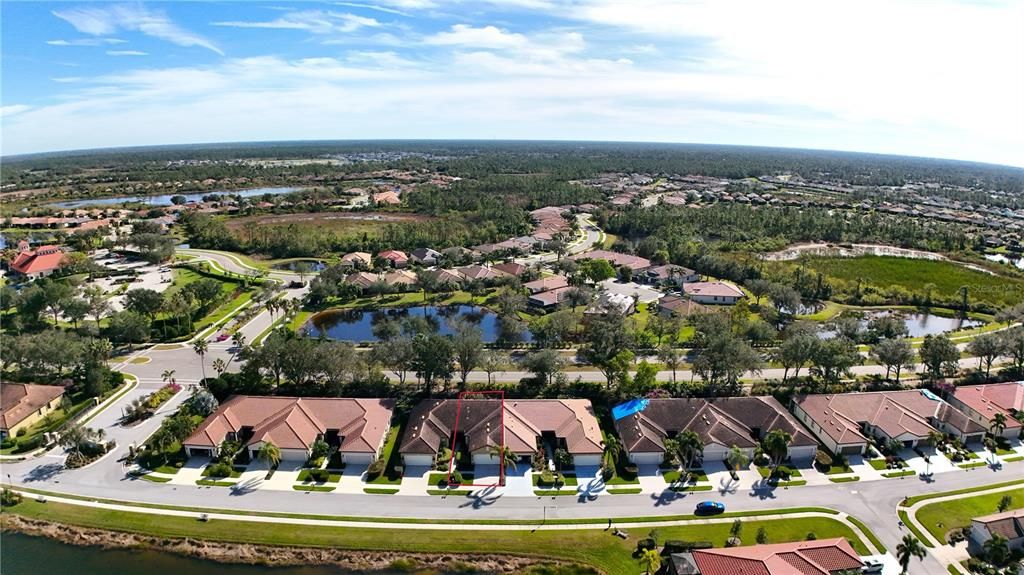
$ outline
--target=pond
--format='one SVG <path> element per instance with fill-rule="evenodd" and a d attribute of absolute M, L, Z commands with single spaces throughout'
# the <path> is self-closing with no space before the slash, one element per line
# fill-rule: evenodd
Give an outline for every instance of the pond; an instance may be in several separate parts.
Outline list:
<path fill-rule="evenodd" d="M 49 206 L 69 209 L 87 206 L 99 206 L 120 204 L 128 202 L 137 203 L 143 203 L 155 207 L 172 205 L 171 198 L 179 195 L 185 197 L 187 202 L 195 202 L 202 201 L 203 196 L 214 195 L 218 196 L 235 195 L 243 197 L 249 197 L 260 196 L 268 194 L 273 195 L 289 193 L 298 191 L 302 188 L 290 187 L 268 187 L 243 190 L 217 191 L 190 193 L 180 193 L 146 196 L 124 196 L 66 201 L 48 204 Z"/>
<path fill-rule="evenodd" d="M 72 545 L 47 538 L 16 533 L 4 533 L 0 543 L 0 571 L 5 575 L 36 575 L 44 573 L 74 573 L 78 575 L 107 575 L 113 573 L 120 575 L 151 575 L 155 573 L 185 573 L 192 575 L 354 575 L 362 574 L 387 575 L 402 573 L 394 570 L 366 571 L 353 571 L 334 566 L 312 566 L 274 567 L 257 565 L 227 564 L 158 551 L 127 549 L 107 549 Z"/>
<path fill-rule="evenodd" d="M 875 317 L 895 314 L 902 319 L 907 329 L 909 337 L 920 337 L 982 326 L 986 322 L 968 318 L 948 317 L 927 313 L 909 313 L 885 311 L 866 313 L 860 320 L 862 329 L 866 329 L 868 322 Z M 825 339 L 836 335 L 836 331 L 831 329 L 821 329 L 818 334 Z"/>
<path fill-rule="evenodd" d="M 276 263 L 271 266 L 273 269 L 291 271 L 298 271 L 299 264 L 306 264 L 306 272 L 321 272 L 328 266 L 323 261 L 310 259 L 300 259 L 284 262 Z"/>
<path fill-rule="evenodd" d="M 387 320 L 401 320 L 408 317 L 425 317 L 436 325 L 440 334 L 449 335 L 453 333 L 448 322 L 456 317 L 463 317 L 478 324 L 481 329 L 483 342 L 492 343 L 500 339 L 513 342 L 532 342 L 532 337 L 528 330 L 502 334 L 504 326 L 497 315 L 483 308 L 464 305 L 455 306 L 421 306 L 401 308 L 387 308 L 369 311 L 359 310 L 331 310 L 314 315 L 304 327 L 304 332 L 312 337 L 318 337 L 323 333 L 327 338 L 340 341 L 363 342 L 373 342 L 379 340 L 373 333 L 373 326 Z"/>

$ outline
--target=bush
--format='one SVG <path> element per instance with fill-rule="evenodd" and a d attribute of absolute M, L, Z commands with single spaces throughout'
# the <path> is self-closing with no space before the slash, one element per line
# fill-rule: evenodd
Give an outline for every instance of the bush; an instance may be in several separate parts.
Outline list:
<path fill-rule="evenodd" d="M 0 506 L 5 507 L 13 506 L 19 504 L 23 499 L 21 494 L 15 492 L 8 488 L 4 488 L 0 494 Z"/>
<path fill-rule="evenodd" d="M 819 449 L 816 453 L 815 460 L 818 465 L 824 468 L 830 468 L 833 462 L 833 459 L 829 453 L 823 450 Z"/>
<path fill-rule="evenodd" d="M 320 459 L 325 458 L 329 450 L 329 446 L 326 442 L 321 439 L 317 439 L 313 444 L 311 450 L 311 454 L 310 459 Z"/>
<path fill-rule="evenodd" d="M 453 469 L 450 475 L 449 480 L 449 485 L 460 485 L 465 481 L 461 473 L 458 469 Z"/>
<path fill-rule="evenodd" d="M 646 538 L 640 539 L 637 543 L 637 551 L 644 551 L 654 549 L 658 546 L 656 542 L 653 538 Z"/>
<path fill-rule="evenodd" d="M 538 482 L 539 484 L 550 485 L 554 483 L 555 477 L 553 473 L 549 470 L 544 470 L 541 474 Z"/>
<path fill-rule="evenodd" d="M 313 469 L 309 471 L 309 476 L 312 481 L 320 483 L 327 482 L 330 477 L 330 473 L 325 469 Z"/>
<path fill-rule="evenodd" d="M 19 429 L 16 434 L 17 437 L 22 437 L 26 435 L 27 433 L 27 429 L 28 428 L 24 427 L 20 429 Z"/>
<path fill-rule="evenodd" d="M 379 459 L 369 465 L 367 472 L 368 479 L 372 480 L 380 477 L 384 472 L 386 467 L 386 463 L 383 460 Z"/>
<path fill-rule="evenodd" d="M 11 437 L 6 437 L 0 444 L 0 448 L 4 449 L 8 449 L 13 447 L 18 444 L 15 439 Z"/>
<path fill-rule="evenodd" d="M 232 473 L 233 469 L 230 463 L 221 461 L 221 462 L 214 463 L 209 465 L 206 470 L 206 474 L 208 477 L 219 478 L 229 477 Z"/>
<path fill-rule="evenodd" d="M 666 540 L 665 542 L 664 549 L 667 554 L 688 552 L 697 549 L 708 549 L 713 547 L 713 543 L 706 541 Z"/>

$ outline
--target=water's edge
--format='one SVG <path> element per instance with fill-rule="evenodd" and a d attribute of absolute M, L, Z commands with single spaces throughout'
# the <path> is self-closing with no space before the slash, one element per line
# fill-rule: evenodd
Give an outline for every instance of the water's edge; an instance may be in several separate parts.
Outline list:
<path fill-rule="evenodd" d="M 527 566 L 560 563 L 556 561 L 529 557 L 449 553 L 443 554 L 345 550 L 332 548 L 277 546 L 211 541 L 193 538 L 162 537 L 110 530 L 83 527 L 24 517 L 13 513 L 3 512 L 0 532 L 45 537 L 70 545 L 114 549 L 149 550 L 216 562 L 262 566 L 332 566 L 355 572 L 389 572 L 396 561 L 414 561 L 418 569 L 432 569 L 442 572 L 451 569 L 464 570 L 467 566 L 479 573 L 508 574 L 522 572 Z"/>

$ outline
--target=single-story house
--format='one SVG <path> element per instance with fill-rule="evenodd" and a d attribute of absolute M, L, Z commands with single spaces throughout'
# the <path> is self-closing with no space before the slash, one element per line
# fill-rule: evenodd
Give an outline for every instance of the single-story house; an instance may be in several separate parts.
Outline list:
<path fill-rule="evenodd" d="M 771 431 L 780 429 L 792 435 L 788 456 L 794 460 L 813 459 L 819 443 L 777 400 L 769 396 L 752 397 L 689 398 L 650 399 L 646 408 L 632 415 L 616 420 L 615 425 L 630 460 L 638 464 L 658 464 L 664 459 L 664 440 L 676 436 L 685 431 L 696 432 L 704 444 L 703 459 L 709 461 L 723 461 L 735 444 L 751 459 L 760 441 Z"/>
<path fill-rule="evenodd" d="M 404 252 L 397 250 L 387 250 L 379 253 L 378 257 L 388 261 L 392 267 L 398 268 L 402 268 L 407 265 L 409 258 Z"/>
<path fill-rule="evenodd" d="M 647 268 L 635 274 L 636 281 L 652 285 L 681 285 L 688 283 L 699 281 L 699 275 L 693 270 L 681 266 L 673 265 L 662 265 Z"/>
<path fill-rule="evenodd" d="M 65 254 L 59 246 L 51 245 L 44 245 L 32 251 L 26 242 L 20 245 L 20 250 L 10 263 L 10 270 L 31 280 L 50 275 L 65 264 Z"/>
<path fill-rule="evenodd" d="M 535 294 L 546 291 L 567 287 L 569 286 L 568 280 L 564 276 L 558 275 L 553 275 L 540 278 L 536 280 L 528 282 L 522 285 L 532 294 Z"/>
<path fill-rule="evenodd" d="M 59 407 L 65 391 L 64 387 L 58 386 L 14 383 L 0 383 L 0 439 L 16 435 L 19 430 L 28 428 Z"/>
<path fill-rule="evenodd" d="M 401 200 L 398 194 L 393 191 L 386 191 L 384 192 L 376 193 L 372 195 L 372 200 L 374 204 L 385 205 L 397 205 L 401 204 Z"/>
<path fill-rule="evenodd" d="M 550 458 L 555 449 L 562 448 L 572 454 L 575 465 L 600 465 L 603 452 L 601 432 L 590 401 L 582 399 L 477 399 L 447 400 L 429 399 L 419 403 L 411 413 L 399 450 L 406 466 L 432 466 L 439 451 L 445 448 L 470 452 L 474 465 L 492 465 L 500 463 L 491 453 L 491 447 L 505 445 L 527 465 L 538 450 L 544 449 Z"/>
<path fill-rule="evenodd" d="M 476 265 L 472 265 L 458 268 L 455 271 L 468 280 L 493 281 L 504 277 L 508 277 L 509 274 L 495 269 L 491 267 Z"/>
<path fill-rule="evenodd" d="M 605 313 L 609 311 L 616 311 L 625 315 L 631 314 L 635 309 L 636 300 L 628 294 L 603 292 L 599 295 L 597 299 L 584 313 L 589 314 L 598 314 Z"/>
<path fill-rule="evenodd" d="M 657 301 L 657 307 L 658 313 L 664 316 L 674 316 L 685 317 L 695 313 L 703 313 L 709 310 L 706 307 L 688 298 L 682 297 L 675 295 L 669 294 L 664 296 Z"/>
<path fill-rule="evenodd" d="M 513 262 L 502 263 L 494 264 L 491 268 L 497 271 L 502 272 L 511 276 L 519 277 L 526 273 L 529 269 L 525 265 Z"/>
<path fill-rule="evenodd" d="M 985 516 L 972 519 L 970 527 L 969 544 L 972 550 L 982 550 L 985 543 L 996 534 L 1008 540 L 1008 546 L 1011 551 L 1024 550 L 1024 509 L 1016 509 L 1008 511 Z"/>
<path fill-rule="evenodd" d="M 992 432 L 992 422 L 995 414 L 1002 413 L 1005 419 L 1005 427 L 1002 432 L 1003 437 L 1010 439 L 1019 437 L 1022 432 L 1022 423 L 1015 418 L 1024 411 L 1024 381 L 985 385 L 968 385 L 955 388 L 947 398 L 950 404 L 964 412 L 973 420 Z"/>
<path fill-rule="evenodd" d="M 250 396 L 231 396 L 182 443 L 189 456 L 214 457 L 225 441 L 239 441 L 254 459 L 264 444 L 272 443 L 280 449 L 283 461 L 298 462 L 308 460 L 312 444 L 319 439 L 338 449 L 344 462 L 350 464 L 372 464 L 383 445 L 389 429 L 392 416 L 392 401 L 386 399 Z"/>
<path fill-rule="evenodd" d="M 577 261 L 602 259 L 607 261 L 616 267 L 627 267 L 635 272 L 650 267 L 651 263 L 648 259 L 638 256 L 605 250 L 594 250 L 579 254 L 570 258 Z"/>
<path fill-rule="evenodd" d="M 422 265 L 431 266 L 436 265 L 438 260 L 441 256 L 441 253 L 429 248 L 419 248 L 412 250 L 409 254 L 413 261 Z"/>
<path fill-rule="evenodd" d="M 414 286 L 417 282 L 417 275 L 413 272 L 406 270 L 393 270 L 384 274 L 383 281 L 388 284 L 393 286 L 397 286 L 404 289 Z"/>
<path fill-rule="evenodd" d="M 361 289 L 366 289 L 381 279 L 379 275 L 368 272 L 362 271 L 350 274 L 346 276 L 344 282 L 355 285 Z"/>
<path fill-rule="evenodd" d="M 870 436 L 886 441 L 891 440 L 901 441 L 907 449 L 929 442 L 928 433 L 936 430 L 959 438 L 966 443 L 981 442 L 986 430 L 982 425 L 969 418 L 966 414 L 925 390 L 892 391 L 807 395 L 795 398 L 793 409 L 794 415 L 808 427 L 831 452 L 845 455 L 865 453 Z"/>
<path fill-rule="evenodd" d="M 364 252 L 353 252 L 342 256 L 341 263 L 353 266 L 354 267 L 362 269 L 368 269 L 372 264 L 372 258 L 371 254 Z"/>
<path fill-rule="evenodd" d="M 438 286 L 458 287 L 464 281 L 464 277 L 460 273 L 455 270 L 447 269 L 437 269 L 426 273 L 432 273 L 435 280 Z"/>
<path fill-rule="evenodd" d="M 689 552 L 671 554 L 667 562 L 667 573 L 674 575 L 825 575 L 844 573 L 860 573 L 865 564 L 845 538 L 833 538 L 817 540 L 721 548 L 695 549 Z"/>
<path fill-rule="evenodd" d="M 683 284 L 683 290 L 687 297 L 702 304 L 733 305 L 745 297 L 744 292 L 735 286 L 726 282 L 714 281 L 712 282 L 695 282 Z"/>
<path fill-rule="evenodd" d="M 569 285 L 557 288 L 532 294 L 528 298 L 528 304 L 532 306 L 547 310 L 553 309 L 567 297 L 568 293 L 572 288 Z"/>

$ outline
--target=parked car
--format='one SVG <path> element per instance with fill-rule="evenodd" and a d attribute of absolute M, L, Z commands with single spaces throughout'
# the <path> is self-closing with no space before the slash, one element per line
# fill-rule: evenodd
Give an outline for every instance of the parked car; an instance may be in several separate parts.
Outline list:
<path fill-rule="evenodd" d="M 714 501 L 704 501 L 697 504 L 695 510 L 696 514 L 712 514 L 723 513 L 725 510 L 725 505 L 722 503 Z"/>
<path fill-rule="evenodd" d="M 222 333 L 217 336 L 216 341 L 218 342 L 222 342 L 230 338 L 230 335 L 226 333 Z"/>

